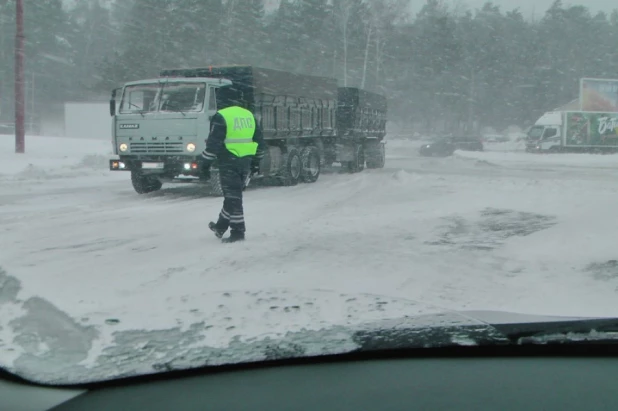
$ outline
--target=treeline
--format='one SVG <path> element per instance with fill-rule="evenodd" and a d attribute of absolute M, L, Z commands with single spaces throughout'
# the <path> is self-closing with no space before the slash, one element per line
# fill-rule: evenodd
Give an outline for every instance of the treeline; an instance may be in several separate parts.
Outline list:
<path fill-rule="evenodd" d="M 541 16 L 524 15 L 518 10 L 503 10 L 489 2 L 480 9 L 448 8 L 439 0 L 429 0 L 419 13 L 411 15 L 409 0 L 284 0 L 274 10 L 266 10 L 263 0 L 81 0 L 66 8 L 61 0 L 25 0 L 27 51 L 27 77 L 35 112 L 41 112 L 51 102 L 99 98 L 124 81 L 157 75 L 159 68 L 224 64 L 249 64 L 338 78 L 341 85 L 356 86 L 383 93 L 389 97 L 390 120 L 420 132 L 461 131 L 487 126 L 502 129 L 510 125 L 528 126 L 541 113 L 576 99 L 579 77 L 618 77 L 618 11 L 593 14 L 584 6 L 566 6 L 558 0 Z M 12 115 L 14 20 L 14 0 L 0 0 L 0 120 L 8 121 Z"/>

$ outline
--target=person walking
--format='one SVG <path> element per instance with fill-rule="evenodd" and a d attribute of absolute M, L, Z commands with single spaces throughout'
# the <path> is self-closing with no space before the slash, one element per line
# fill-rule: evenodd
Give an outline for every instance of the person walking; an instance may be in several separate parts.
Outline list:
<path fill-rule="evenodd" d="M 225 243 L 231 243 L 245 240 L 246 227 L 243 206 L 243 192 L 251 175 L 259 173 L 259 165 L 265 151 L 265 145 L 260 127 L 251 111 L 243 107 L 239 104 L 235 104 L 217 111 L 211 120 L 211 129 L 206 142 L 206 147 L 201 156 L 200 172 L 205 179 L 210 179 L 210 168 L 214 160 L 218 160 L 219 176 L 224 198 L 223 206 L 219 214 L 217 222 L 210 222 L 209 227 L 214 233 L 217 238 L 222 238 L 226 231 L 230 228 L 230 236 L 221 241 Z"/>

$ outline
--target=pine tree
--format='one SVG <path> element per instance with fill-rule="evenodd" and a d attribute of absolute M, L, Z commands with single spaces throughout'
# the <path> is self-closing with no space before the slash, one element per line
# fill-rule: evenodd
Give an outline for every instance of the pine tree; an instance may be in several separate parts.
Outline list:
<path fill-rule="evenodd" d="M 100 0 L 88 0 L 77 3 L 70 13 L 72 31 L 70 40 L 73 47 L 73 60 L 75 67 L 75 72 L 73 76 L 73 90 L 76 97 L 84 98 L 84 91 L 94 89 L 99 81 L 98 67 L 105 57 L 111 54 L 115 36 L 111 24 L 111 19 L 109 6 Z"/>
<path fill-rule="evenodd" d="M 290 0 L 282 0 L 277 9 L 265 28 L 266 38 L 264 51 L 266 57 L 263 62 L 263 66 L 277 69 L 293 71 L 300 71 L 305 63 L 306 55 L 298 50 L 302 50 L 301 41 L 303 34 L 298 4 L 294 3 Z"/>
<path fill-rule="evenodd" d="M 71 75 L 74 70 L 74 50 L 71 41 L 72 29 L 67 12 L 64 8 L 61 0 L 41 0 L 36 2 L 24 2 L 25 47 L 26 113 L 26 122 L 34 125 L 42 112 L 50 110 L 50 105 L 56 105 L 70 99 L 74 98 L 74 83 Z"/>
<path fill-rule="evenodd" d="M 234 0 L 228 0 L 226 7 L 227 17 L 226 22 L 228 25 L 227 35 L 229 43 L 227 53 L 228 63 L 234 63 L 255 64 L 263 56 L 261 51 L 264 44 L 264 29 L 263 25 L 264 9 L 264 4 L 263 0 L 250 0 L 246 1 Z"/>
<path fill-rule="evenodd" d="M 333 43 L 334 30 L 333 29 L 333 13 L 332 8 L 327 0 L 300 0 L 298 3 L 298 18 L 296 28 L 298 34 L 298 49 L 302 51 L 302 65 L 301 70 L 307 73 L 332 77 L 334 73 L 334 63 L 336 56 L 336 48 Z"/>

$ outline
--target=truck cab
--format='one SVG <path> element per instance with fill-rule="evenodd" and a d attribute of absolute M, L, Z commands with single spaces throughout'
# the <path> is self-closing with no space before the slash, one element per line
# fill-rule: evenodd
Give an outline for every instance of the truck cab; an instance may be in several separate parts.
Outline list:
<path fill-rule="evenodd" d="M 217 78 L 157 78 L 126 83 L 117 93 L 113 93 L 110 103 L 110 113 L 113 117 L 112 127 L 113 151 L 119 158 L 110 160 L 110 169 L 114 171 L 129 171 L 134 188 L 139 194 L 159 190 L 163 181 L 181 178 L 190 179 L 199 179 L 197 160 L 204 148 L 210 129 L 210 120 L 217 110 L 216 95 L 217 89 L 231 85 L 231 81 Z"/>
<path fill-rule="evenodd" d="M 527 134 L 526 151 L 531 152 L 555 151 L 560 150 L 562 143 L 562 129 L 563 125 L 562 118 L 562 112 L 548 112 L 543 115 L 529 130 Z"/>

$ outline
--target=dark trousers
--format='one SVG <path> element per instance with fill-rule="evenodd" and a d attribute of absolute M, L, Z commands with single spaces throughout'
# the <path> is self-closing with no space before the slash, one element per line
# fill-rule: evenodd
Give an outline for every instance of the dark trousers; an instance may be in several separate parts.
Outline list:
<path fill-rule="evenodd" d="M 243 210 L 243 204 L 242 195 L 247 177 L 250 175 L 250 170 L 252 157 L 235 158 L 235 157 L 219 162 L 219 173 L 221 185 L 224 197 L 223 207 L 220 213 L 216 225 L 216 229 L 223 232 L 230 228 L 232 232 L 244 233 L 246 229 Z"/>

